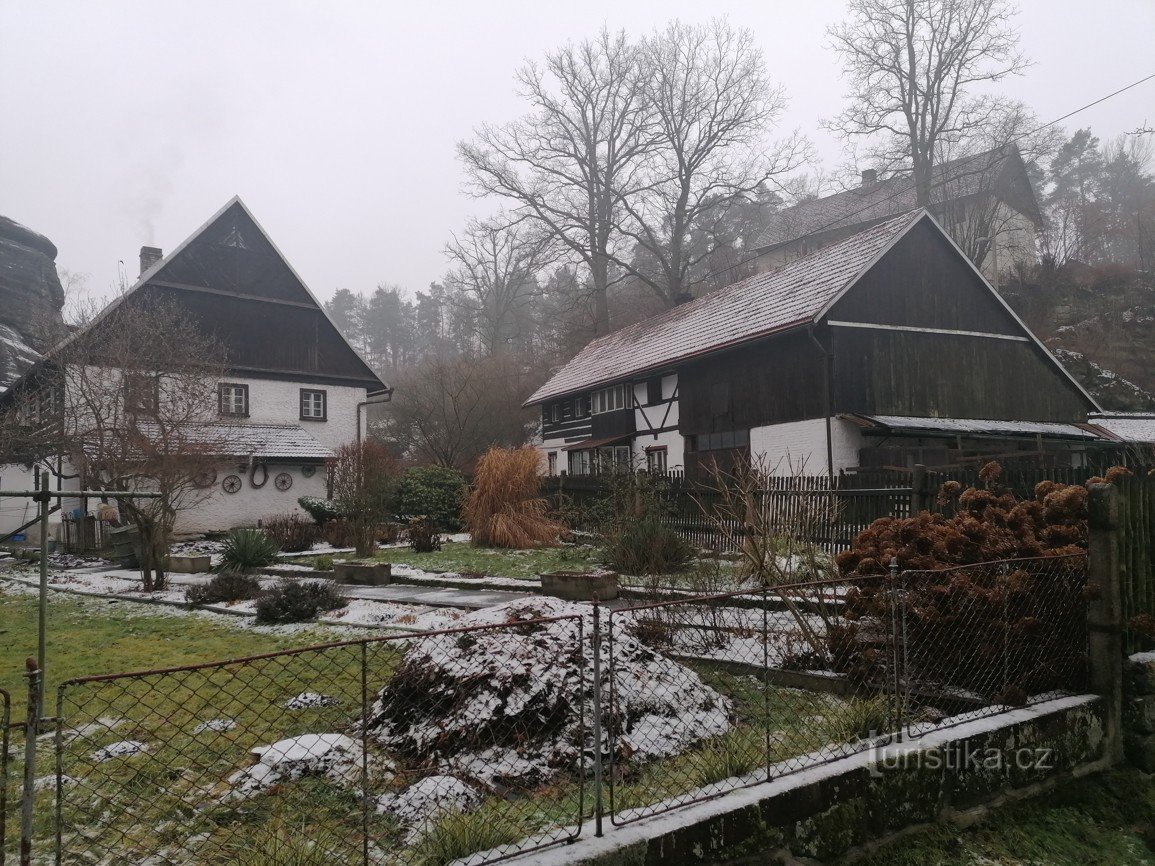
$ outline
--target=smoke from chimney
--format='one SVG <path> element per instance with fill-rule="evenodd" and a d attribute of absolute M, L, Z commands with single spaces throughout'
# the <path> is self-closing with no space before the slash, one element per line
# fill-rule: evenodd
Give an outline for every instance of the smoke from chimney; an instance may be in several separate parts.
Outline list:
<path fill-rule="evenodd" d="M 163 257 L 163 252 L 160 248 L 148 246 L 141 246 L 139 257 L 140 263 L 140 274 L 143 275 L 149 268 Z"/>

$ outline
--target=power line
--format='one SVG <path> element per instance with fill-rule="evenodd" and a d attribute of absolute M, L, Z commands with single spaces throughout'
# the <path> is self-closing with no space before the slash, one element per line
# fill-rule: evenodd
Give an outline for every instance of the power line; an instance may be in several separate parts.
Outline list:
<path fill-rule="evenodd" d="M 1061 116 L 1012 138 L 994 150 L 999 150 L 1033 135 L 1051 126 L 1055 125 L 1114 97 L 1155 78 L 1155 72 L 1092 101 Z M 913 180 L 910 186 L 904 186 L 892 194 L 808 231 L 802 237 L 819 233 L 844 222 L 848 219 L 884 204 L 908 193 L 913 185 Z M 697 282 L 699 283 L 708 279 L 739 267 L 760 257 L 760 253 L 756 252 L 730 266 L 705 273 Z M 931 188 L 941 187 L 954 178 L 945 177 L 941 180 L 931 184 Z"/>

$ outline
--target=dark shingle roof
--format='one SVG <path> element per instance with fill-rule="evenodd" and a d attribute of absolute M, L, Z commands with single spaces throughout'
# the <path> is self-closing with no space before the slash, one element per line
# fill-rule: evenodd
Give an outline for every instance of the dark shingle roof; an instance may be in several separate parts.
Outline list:
<path fill-rule="evenodd" d="M 919 210 L 879 224 L 828 246 L 772 272 L 756 275 L 591 342 L 525 402 L 529 405 L 610 382 L 813 321 L 817 315 L 926 212 Z"/>
<path fill-rule="evenodd" d="M 804 202 L 782 210 L 772 216 L 767 229 L 753 245 L 755 249 L 769 249 L 813 234 L 864 225 L 912 210 L 917 206 L 913 180 L 908 176 L 896 176 L 868 185 Z M 945 162 L 934 167 L 935 199 L 941 201 L 958 200 L 991 189 L 1010 158 L 1020 159 L 1013 146 Z"/>

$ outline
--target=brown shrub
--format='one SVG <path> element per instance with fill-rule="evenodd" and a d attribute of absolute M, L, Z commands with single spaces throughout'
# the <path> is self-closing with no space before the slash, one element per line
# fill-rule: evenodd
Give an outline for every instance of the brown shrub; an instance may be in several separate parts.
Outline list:
<path fill-rule="evenodd" d="M 264 519 L 263 527 L 267 535 L 277 542 L 282 552 L 290 553 L 308 550 L 317 539 L 319 527 L 310 519 L 305 519 L 297 514 L 283 514 Z"/>
<path fill-rule="evenodd" d="M 549 517 L 547 501 L 539 496 L 539 453 L 531 447 L 513 449 L 491 448 L 478 462 L 474 478 L 474 485 L 468 496 L 464 516 L 474 546 L 483 546 L 519 549 L 554 545 L 564 527 Z"/>

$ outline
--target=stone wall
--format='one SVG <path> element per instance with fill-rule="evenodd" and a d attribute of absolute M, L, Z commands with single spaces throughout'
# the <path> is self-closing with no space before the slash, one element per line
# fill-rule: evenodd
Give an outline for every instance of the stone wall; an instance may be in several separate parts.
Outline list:
<path fill-rule="evenodd" d="M 1124 716 L 1124 746 L 1127 759 L 1145 772 L 1155 772 L 1155 652 L 1146 652 L 1133 655 L 1129 658 L 1124 682 L 1126 693 Z"/>

